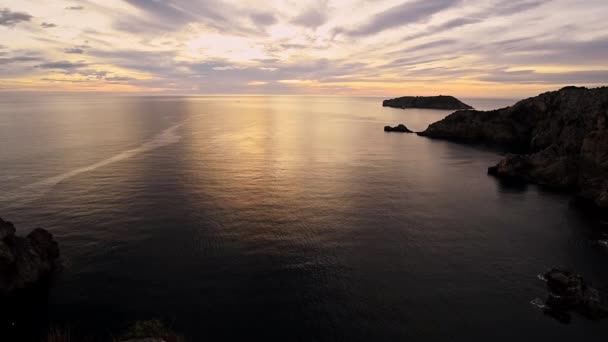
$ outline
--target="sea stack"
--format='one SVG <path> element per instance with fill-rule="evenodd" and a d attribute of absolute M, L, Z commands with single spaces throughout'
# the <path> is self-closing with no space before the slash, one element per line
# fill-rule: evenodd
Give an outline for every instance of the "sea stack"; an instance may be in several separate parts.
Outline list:
<path fill-rule="evenodd" d="M 441 95 L 439 96 L 430 96 L 426 97 L 420 96 L 407 96 L 383 101 L 383 106 L 388 107 L 404 109 L 411 108 L 431 109 L 448 110 L 457 110 L 472 109 L 474 108 L 451 96 L 447 96 Z"/>

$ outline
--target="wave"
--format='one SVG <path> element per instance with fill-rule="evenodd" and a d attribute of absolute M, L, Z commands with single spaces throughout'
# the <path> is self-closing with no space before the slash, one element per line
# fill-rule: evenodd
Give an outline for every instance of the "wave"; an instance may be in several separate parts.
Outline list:
<path fill-rule="evenodd" d="M 36 200 L 43 196 L 59 183 L 81 174 L 115 163 L 158 148 L 179 142 L 182 137 L 175 132 L 186 122 L 182 122 L 166 129 L 148 141 L 143 143 L 137 147 L 121 152 L 111 157 L 90 165 L 82 167 L 20 187 L 6 194 L 0 198 L 0 204 L 7 207 L 18 207 Z"/>

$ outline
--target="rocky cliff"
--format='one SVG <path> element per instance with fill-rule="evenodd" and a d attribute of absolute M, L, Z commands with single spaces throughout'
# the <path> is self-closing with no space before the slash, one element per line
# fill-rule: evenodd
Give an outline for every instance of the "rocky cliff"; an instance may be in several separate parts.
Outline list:
<path fill-rule="evenodd" d="M 510 107 L 491 111 L 457 111 L 444 119 L 431 125 L 418 135 L 434 138 L 494 144 L 520 154 L 509 154 L 495 166 L 489 168 L 488 172 L 500 177 L 521 179 L 543 185 L 575 191 L 581 199 L 593 204 L 604 212 L 608 211 L 608 87 L 591 89 L 575 87 L 567 87 L 557 91 L 549 92 L 521 101 Z"/>
<path fill-rule="evenodd" d="M 33 287 L 46 278 L 55 268 L 59 253 L 58 245 L 50 233 L 43 229 L 38 228 L 34 230 L 26 237 L 15 236 L 15 227 L 11 222 L 5 221 L 0 218 L 0 296 L 10 295 L 18 290 Z"/>
<path fill-rule="evenodd" d="M 448 110 L 469 109 L 473 109 L 474 108 L 451 96 L 447 96 L 439 95 L 441 96 L 417 97 L 407 96 L 383 101 L 383 106 L 385 107 L 402 108 L 400 109 L 411 108 L 436 109 Z"/>

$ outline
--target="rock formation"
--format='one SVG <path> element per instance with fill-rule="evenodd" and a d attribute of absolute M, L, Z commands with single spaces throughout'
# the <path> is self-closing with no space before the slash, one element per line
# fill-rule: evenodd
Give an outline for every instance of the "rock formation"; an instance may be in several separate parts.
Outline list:
<path fill-rule="evenodd" d="M 565 323 L 570 322 L 570 312 L 576 312 L 590 319 L 599 319 L 608 317 L 608 302 L 605 294 L 587 284 L 580 275 L 567 271 L 559 269 L 552 269 L 544 275 L 549 292 L 550 292 L 545 303 L 545 313 Z"/>
<path fill-rule="evenodd" d="M 400 109 L 411 108 L 436 109 L 447 110 L 472 109 L 474 108 L 451 96 L 445 96 L 441 95 L 439 96 L 420 97 L 407 96 L 383 101 L 383 106 L 385 107 L 402 108 Z"/>
<path fill-rule="evenodd" d="M 0 296 L 12 295 L 17 290 L 29 288 L 34 286 L 49 276 L 56 266 L 56 262 L 59 256 L 59 251 L 57 243 L 49 232 L 40 228 L 35 229 L 26 237 L 20 237 L 15 235 L 15 228 L 11 222 L 5 221 L 0 218 Z"/>
<path fill-rule="evenodd" d="M 513 106 L 492 111 L 457 111 L 444 119 L 429 126 L 427 130 L 418 134 L 427 137 L 497 145 L 521 154 L 509 154 L 495 166 L 489 168 L 488 172 L 499 177 L 519 179 L 556 188 L 564 189 L 576 192 L 580 198 L 604 212 L 608 211 L 608 131 L 606 126 L 608 114 L 608 87 L 591 89 L 574 87 L 567 87 L 557 91 L 549 92 L 519 102 Z"/>
<path fill-rule="evenodd" d="M 409 130 L 405 125 L 401 124 L 397 125 L 399 126 L 392 127 L 390 126 L 385 126 L 384 129 L 385 132 L 390 132 L 409 133 L 413 133 L 413 131 Z"/>

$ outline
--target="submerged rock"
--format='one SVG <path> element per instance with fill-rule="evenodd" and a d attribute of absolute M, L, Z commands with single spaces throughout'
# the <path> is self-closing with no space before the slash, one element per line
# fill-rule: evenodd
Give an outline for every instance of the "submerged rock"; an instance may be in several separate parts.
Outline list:
<path fill-rule="evenodd" d="M 581 276 L 572 272 L 556 268 L 551 270 L 544 275 L 548 288 L 550 292 L 545 303 L 545 313 L 555 318 L 564 323 L 568 323 L 571 319 L 570 312 L 576 312 L 590 319 L 599 319 L 608 317 L 608 299 L 605 294 L 587 284 Z"/>
<path fill-rule="evenodd" d="M 49 276 L 56 267 L 56 262 L 59 256 L 59 250 L 58 245 L 49 232 L 40 228 L 35 229 L 25 237 L 15 236 L 16 231 L 13 224 L 0 218 L 0 296 L 10 295 L 19 290 L 33 287 Z"/>
<path fill-rule="evenodd" d="M 383 101 L 383 106 L 385 107 L 402 108 L 400 109 L 412 108 L 435 109 L 449 110 L 468 109 L 472 109 L 474 108 L 464 103 L 452 96 L 445 96 L 441 95 L 439 96 L 430 96 L 426 97 L 420 96 L 407 96 Z"/>
<path fill-rule="evenodd" d="M 434 138 L 497 145 L 518 154 L 509 154 L 496 165 L 489 168 L 487 173 L 504 178 L 516 178 L 547 186 L 576 192 L 578 197 L 587 201 L 604 213 L 608 212 L 608 131 L 607 127 L 608 113 L 608 87 L 592 89 L 572 87 L 567 87 L 557 91 L 545 93 L 519 102 L 511 107 L 490 111 L 457 111 L 444 119 L 431 125 L 419 135 Z"/>
<path fill-rule="evenodd" d="M 413 133 L 413 131 L 409 130 L 405 125 L 401 124 L 397 125 L 399 126 L 392 127 L 390 126 L 385 126 L 384 129 L 385 132 L 390 132 L 409 133 Z"/>

